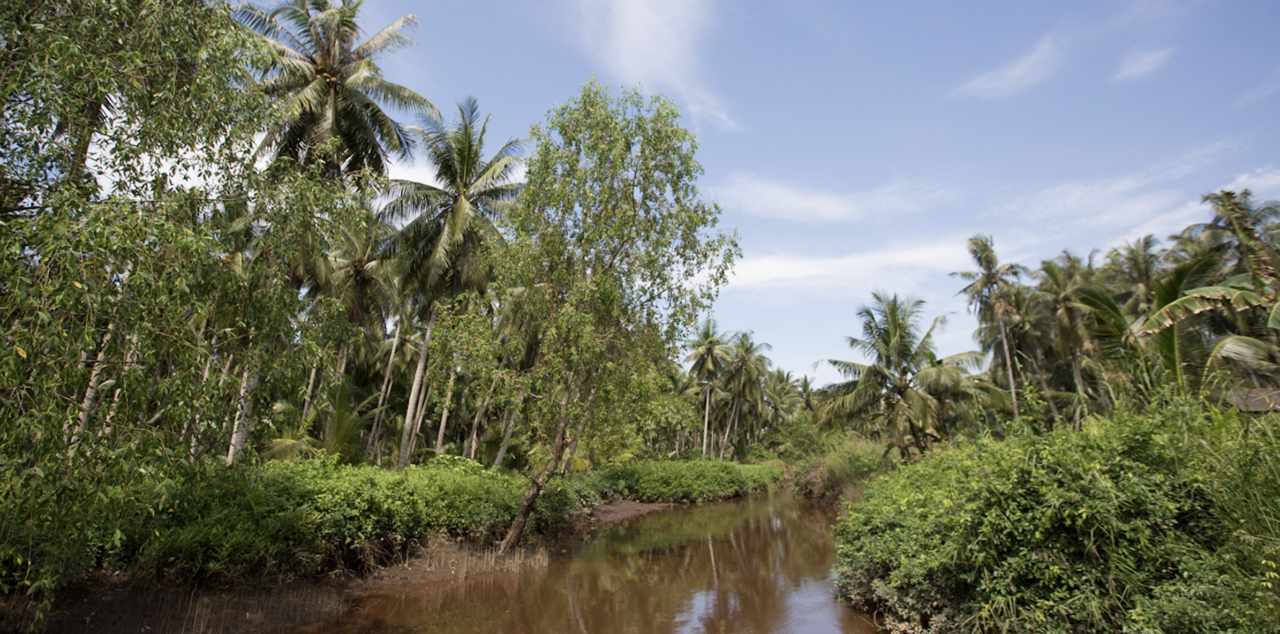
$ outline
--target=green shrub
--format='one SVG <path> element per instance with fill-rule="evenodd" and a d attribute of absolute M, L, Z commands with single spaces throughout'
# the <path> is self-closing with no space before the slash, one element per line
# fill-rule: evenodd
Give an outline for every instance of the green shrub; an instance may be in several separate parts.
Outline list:
<path fill-rule="evenodd" d="M 613 469 L 608 477 L 621 484 L 618 488 L 627 498 L 645 502 L 701 502 L 731 498 L 748 493 L 766 490 L 770 486 L 781 481 L 783 477 L 781 470 L 773 466 L 704 461 L 665 461 L 661 462 L 637 462 Z"/>
<path fill-rule="evenodd" d="M 837 587 L 860 610 L 881 613 L 897 630 L 936 633 L 959 631 L 1057 632 L 1119 631 L 1152 632 L 1274 631 L 1277 596 L 1266 580 L 1277 549 L 1280 493 L 1273 469 L 1280 464 L 1280 446 L 1253 423 L 1188 407 L 1178 411 L 1095 421 L 1081 433 L 1059 432 L 1043 437 L 1019 437 L 1003 442 L 985 440 L 940 453 L 876 480 L 838 526 Z M 1251 521 L 1233 500 L 1249 494 Z"/>
<path fill-rule="evenodd" d="M 886 452 L 885 445 L 846 436 L 823 455 L 811 461 L 800 470 L 795 479 L 794 488 L 797 493 L 809 499 L 832 503 L 852 496 L 862 483 L 874 475 L 890 468 L 896 463 L 897 450 Z"/>

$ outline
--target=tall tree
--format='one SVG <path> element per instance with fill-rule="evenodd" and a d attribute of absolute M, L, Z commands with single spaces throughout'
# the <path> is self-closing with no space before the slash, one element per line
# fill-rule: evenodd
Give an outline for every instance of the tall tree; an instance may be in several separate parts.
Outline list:
<path fill-rule="evenodd" d="M 436 179 L 435 185 L 395 179 L 390 184 L 382 216 L 391 222 L 407 221 L 391 245 L 403 264 L 402 291 L 419 296 L 419 316 L 424 322 L 423 341 L 409 399 L 406 420 L 413 420 L 417 410 L 423 406 L 422 398 L 415 396 L 421 387 L 437 311 L 436 302 L 442 297 L 485 288 L 489 268 L 478 257 L 484 243 L 501 240 L 494 223 L 519 193 L 521 184 L 515 180 L 519 173 L 521 142 L 512 140 L 500 148 L 491 159 L 485 159 L 484 142 L 489 118 L 481 121 L 477 102 L 471 98 L 458 105 L 459 118 L 450 126 L 437 116 L 424 118 L 421 135 L 426 160 Z M 406 429 L 401 448 L 400 468 L 404 466 L 412 449 L 408 446 L 412 434 Z"/>
<path fill-rule="evenodd" d="M 1000 290 L 1012 280 L 1016 280 L 1023 270 L 1018 264 L 1001 264 L 995 252 L 992 237 L 977 235 L 968 240 L 968 251 L 978 268 L 977 271 L 951 273 L 953 275 L 971 283 L 960 291 L 968 297 L 970 310 L 976 312 L 980 320 L 996 324 L 999 329 L 1015 423 L 1021 423 L 1017 394 L 1017 383 L 1014 372 L 1014 358 L 1010 351 L 1009 340 L 1005 317 L 1010 311 L 1009 305 L 1004 301 Z"/>
<path fill-rule="evenodd" d="M 715 389 L 715 380 L 723 371 L 729 359 L 730 350 L 723 333 L 717 332 L 715 321 L 709 317 L 704 320 L 693 338 L 688 345 L 691 351 L 685 361 L 691 362 L 690 373 L 703 383 L 704 421 L 702 440 L 702 456 L 706 458 L 710 428 L 710 415 L 712 394 Z"/>
<path fill-rule="evenodd" d="M 258 152 L 273 159 L 288 157 L 305 165 L 319 162 L 330 179 L 362 168 L 384 176 L 390 157 L 408 158 L 413 145 L 404 126 L 391 118 L 383 109 L 384 104 L 430 116 L 439 114 L 429 100 L 406 87 L 384 80 L 375 59 L 380 55 L 412 45 L 413 41 L 402 32 L 418 21 L 416 15 L 403 16 L 360 44 L 357 19 L 364 0 L 347 0 L 336 6 L 329 0 L 291 0 L 268 12 L 248 5 L 237 10 L 236 16 L 255 33 L 268 54 L 261 90 L 276 101 L 276 120 L 266 131 Z"/>
<path fill-rule="evenodd" d="M 592 81 L 575 100 L 549 113 L 547 123 L 532 132 L 539 145 L 529 167 L 527 188 L 507 218 L 511 244 L 497 263 L 504 284 L 524 290 L 527 311 L 539 325 L 538 360 L 523 379 L 533 388 L 528 402 L 529 444 L 542 446 L 528 475 L 530 483 L 501 549 L 509 549 L 519 540 L 534 503 L 551 477 L 559 471 L 570 441 L 569 422 L 588 421 L 579 440 L 599 438 L 645 395 L 631 377 L 655 371 L 666 360 L 723 282 L 737 249 L 733 236 L 714 231 L 720 208 L 702 201 L 696 182 L 703 170 L 694 158 L 695 136 L 679 125 L 679 110 L 669 101 L 658 97 L 647 101 L 636 91 L 616 97 Z M 601 410 L 620 413 L 616 416 L 589 416 L 592 403 Z"/>
<path fill-rule="evenodd" d="M 875 292 L 872 305 L 861 307 L 857 313 L 862 326 L 862 337 L 847 338 L 850 348 L 869 359 L 867 363 L 831 359 L 827 362 L 849 380 L 831 387 L 832 396 L 817 410 L 818 422 L 827 423 L 839 419 L 862 417 L 864 431 L 890 433 L 906 457 L 905 435 L 909 435 L 921 455 L 928 449 L 926 433 L 941 412 L 938 400 L 930 394 L 931 388 L 939 382 L 954 380 L 954 373 L 977 368 L 983 361 L 982 354 L 975 352 L 962 353 L 939 359 L 936 355 L 935 334 L 945 323 L 945 317 L 937 317 L 926 330 L 921 331 L 920 322 L 924 302 L 919 299 Z"/>

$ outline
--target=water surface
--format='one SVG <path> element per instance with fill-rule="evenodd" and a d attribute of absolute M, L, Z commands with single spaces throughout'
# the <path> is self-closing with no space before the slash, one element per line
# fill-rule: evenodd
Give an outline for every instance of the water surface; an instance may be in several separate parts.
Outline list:
<path fill-rule="evenodd" d="M 585 535 L 560 547 L 564 550 L 546 568 L 518 573 L 489 573 L 457 581 L 395 588 L 367 598 L 344 620 L 317 631 L 329 634 L 416 632 L 537 634 L 555 632 L 586 634 L 611 633 L 743 632 L 748 633 L 878 633 L 870 620 L 833 599 L 830 569 L 835 555 L 830 516 L 806 503 L 777 493 L 735 501 L 664 511 L 632 519 Z"/>

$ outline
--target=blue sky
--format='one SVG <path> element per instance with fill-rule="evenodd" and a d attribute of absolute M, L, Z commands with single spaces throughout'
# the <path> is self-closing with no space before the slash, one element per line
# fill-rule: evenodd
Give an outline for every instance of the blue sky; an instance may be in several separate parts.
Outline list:
<path fill-rule="evenodd" d="M 738 230 L 744 255 L 714 312 L 723 329 L 754 331 L 778 366 L 828 382 L 839 378 L 820 358 L 853 358 L 844 341 L 860 327 L 854 314 L 876 288 L 922 297 L 930 315 L 949 314 L 949 324 L 939 344 L 944 355 L 974 349 L 973 324 L 949 272 L 969 269 L 964 241 L 976 233 L 992 235 L 1001 258 L 1033 266 L 1066 248 L 1081 256 L 1150 233 L 1162 238 L 1209 215 L 1198 198 L 1217 189 L 1249 187 L 1262 199 L 1280 198 L 1280 37 L 1280 2 L 1140 0 L 1045 2 L 821 2 L 814 0 L 549 0 L 543 3 L 489 0 L 443 3 L 366 0 L 365 25 L 370 32 L 409 12 L 420 16 L 415 46 L 382 60 L 385 77 L 419 91 L 443 110 L 470 95 L 493 117 L 489 132 L 494 144 L 521 136 L 552 107 L 569 99 L 592 75 L 611 85 L 634 85 L 675 98 L 699 139 L 703 194 L 724 207 L 722 223 Z M 423 168 L 405 165 L 392 174 L 426 178 Z"/>

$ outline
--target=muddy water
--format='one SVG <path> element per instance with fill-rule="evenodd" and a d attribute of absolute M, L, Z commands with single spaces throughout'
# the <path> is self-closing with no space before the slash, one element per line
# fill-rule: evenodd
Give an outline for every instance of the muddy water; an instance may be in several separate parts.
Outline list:
<path fill-rule="evenodd" d="M 871 622 L 833 599 L 830 570 L 834 555 L 830 516 L 782 493 L 736 501 L 674 510 L 642 516 L 590 534 L 562 547 L 564 551 L 544 569 L 515 574 L 493 573 L 458 581 L 392 589 L 368 598 L 342 621 L 307 631 L 334 634 L 394 632 L 435 633 L 620 633 L 729 632 L 770 633 L 878 632 Z"/>

